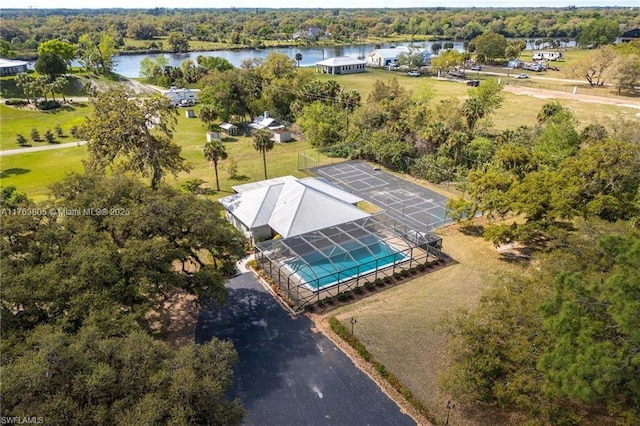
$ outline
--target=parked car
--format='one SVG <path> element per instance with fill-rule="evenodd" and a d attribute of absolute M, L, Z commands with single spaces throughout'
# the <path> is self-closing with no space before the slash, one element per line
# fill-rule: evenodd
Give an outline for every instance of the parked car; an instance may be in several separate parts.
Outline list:
<path fill-rule="evenodd" d="M 528 74 L 524 73 L 523 73 L 516 75 L 515 78 L 518 79 L 525 79 L 529 78 Z"/>
<path fill-rule="evenodd" d="M 410 71 L 406 74 L 409 76 L 415 77 L 419 77 L 421 72 L 413 70 L 415 71 Z"/>
<path fill-rule="evenodd" d="M 468 80 L 466 83 L 466 85 L 474 87 L 478 87 L 480 85 L 480 81 L 478 80 Z"/>
<path fill-rule="evenodd" d="M 469 68 L 473 71 L 480 71 L 482 69 L 481 65 L 473 65 Z"/>

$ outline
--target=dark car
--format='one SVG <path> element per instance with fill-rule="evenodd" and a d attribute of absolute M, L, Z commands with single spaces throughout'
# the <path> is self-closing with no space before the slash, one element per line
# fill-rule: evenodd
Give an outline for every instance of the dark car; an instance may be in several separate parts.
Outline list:
<path fill-rule="evenodd" d="M 468 80 L 466 83 L 467 86 L 478 87 L 480 85 L 480 81 L 478 80 Z"/>

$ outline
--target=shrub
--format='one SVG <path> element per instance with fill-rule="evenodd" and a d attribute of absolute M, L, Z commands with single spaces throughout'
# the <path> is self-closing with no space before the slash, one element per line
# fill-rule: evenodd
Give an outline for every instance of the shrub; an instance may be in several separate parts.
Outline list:
<path fill-rule="evenodd" d="M 379 287 L 381 287 L 385 285 L 384 281 L 380 278 L 376 278 L 376 280 L 374 282 L 375 285 Z"/>
<path fill-rule="evenodd" d="M 16 137 L 16 141 L 19 146 L 22 146 L 27 145 L 27 141 L 25 137 L 22 135 L 21 134 L 17 134 Z"/>
<path fill-rule="evenodd" d="M 426 407 L 399 379 L 382 364 L 375 360 L 358 338 L 351 333 L 348 328 L 333 316 L 331 316 L 328 321 L 330 327 L 336 334 L 357 351 L 360 356 L 366 361 L 372 364 L 375 370 L 395 389 L 406 398 L 408 402 L 412 404 L 419 412 L 427 417 L 431 422 L 435 424 L 435 420 Z"/>
<path fill-rule="evenodd" d="M 256 259 L 252 259 L 246 263 L 246 267 L 254 270 L 258 270 L 259 269 L 259 265 L 257 260 Z"/>
<path fill-rule="evenodd" d="M 318 300 L 316 304 L 317 304 L 318 307 L 323 307 L 325 305 L 325 301 L 323 299 L 319 299 L 321 300 Z"/>
<path fill-rule="evenodd" d="M 398 271 L 393 274 L 393 277 L 398 280 L 401 280 L 402 278 L 402 276 L 400 272 Z"/>
<path fill-rule="evenodd" d="M 347 300 L 348 297 L 346 296 L 344 292 L 340 292 L 342 293 L 338 293 L 338 295 L 336 297 L 338 301 L 343 301 Z"/>
<path fill-rule="evenodd" d="M 363 293 L 363 291 L 362 287 L 358 286 L 359 287 L 355 287 L 353 291 L 354 291 L 354 293 L 359 295 Z"/>
<path fill-rule="evenodd" d="M 41 141 L 40 135 L 37 129 L 33 128 L 31 131 L 30 136 L 32 141 L 37 142 Z"/>
<path fill-rule="evenodd" d="M 43 110 L 48 110 L 60 108 L 61 104 L 57 101 L 52 100 L 49 100 L 45 101 L 40 101 L 37 105 L 38 109 Z"/>
<path fill-rule="evenodd" d="M 328 323 L 331 329 L 341 338 L 345 341 L 356 350 L 363 359 L 367 361 L 371 361 L 372 357 L 363 344 L 338 320 L 333 316 L 329 318 Z"/>
<path fill-rule="evenodd" d="M 404 278 L 409 276 L 410 274 L 409 270 L 404 269 L 400 271 L 400 275 Z"/>
<path fill-rule="evenodd" d="M 58 124 L 57 124 L 54 129 L 58 137 L 63 137 L 64 135 L 64 133 L 62 127 Z"/>
<path fill-rule="evenodd" d="M 383 278 L 383 282 L 386 284 L 390 284 L 392 280 L 392 278 L 388 276 L 386 276 Z"/>
<path fill-rule="evenodd" d="M 75 125 L 71 127 L 70 132 L 73 137 L 77 139 L 81 139 L 82 138 L 80 128 L 76 125 Z"/>
<path fill-rule="evenodd" d="M 373 290 L 375 288 L 375 284 L 372 282 L 366 282 L 364 285 L 364 287 L 368 290 Z"/>
<path fill-rule="evenodd" d="M 304 310 L 307 312 L 313 312 L 315 308 L 313 304 L 308 304 L 310 305 L 305 305 Z"/>
<path fill-rule="evenodd" d="M 24 106 L 28 103 L 25 100 L 21 99 L 9 99 L 5 100 L 5 105 L 10 106 Z"/>
<path fill-rule="evenodd" d="M 45 133 L 44 135 L 45 139 L 48 143 L 53 143 L 55 142 L 55 138 L 53 133 L 49 128 Z"/>
<path fill-rule="evenodd" d="M 59 101 L 55 100 L 48 100 L 46 101 L 40 101 L 38 105 L 38 108 L 42 110 L 49 110 L 56 109 L 61 107 L 61 103 Z"/>
<path fill-rule="evenodd" d="M 334 298 L 331 296 L 329 296 L 324 299 L 327 304 L 332 305 L 334 302 Z"/>

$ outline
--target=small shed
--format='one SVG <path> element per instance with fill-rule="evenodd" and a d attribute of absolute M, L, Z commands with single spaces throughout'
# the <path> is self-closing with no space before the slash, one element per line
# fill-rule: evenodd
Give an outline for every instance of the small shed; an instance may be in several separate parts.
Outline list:
<path fill-rule="evenodd" d="M 278 130 L 273 130 L 273 138 L 274 142 L 278 143 L 287 142 L 293 140 L 292 135 L 290 131 L 286 129 L 276 129 Z"/>
<path fill-rule="evenodd" d="M 208 133 L 207 131 L 207 142 L 211 142 L 215 140 L 221 140 L 221 137 L 219 132 L 213 132 L 209 131 Z"/>
<path fill-rule="evenodd" d="M 230 123 L 225 122 L 219 125 L 219 127 L 225 131 L 228 135 L 233 136 L 237 136 L 239 131 L 238 127 Z"/>
<path fill-rule="evenodd" d="M 188 118 L 195 118 L 195 113 L 193 109 L 186 109 L 185 112 L 185 117 Z"/>

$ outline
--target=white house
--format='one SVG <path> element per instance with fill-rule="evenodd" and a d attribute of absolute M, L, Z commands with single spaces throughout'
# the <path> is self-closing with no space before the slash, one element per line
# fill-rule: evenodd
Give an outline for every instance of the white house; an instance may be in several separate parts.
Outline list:
<path fill-rule="evenodd" d="M 20 73 L 26 73 L 28 70 L 28 62 L 22 61 L 13 60 L 2 58 L 0 58 L 0 76 L 13 75 Z"/>
<path fill-rule="evenodd" d="M 415 47 L 400 46 L 393 48 L 376 49 L 367 55 L 365 59 L 368 66 L 377 67 L 382 67 L 391 65 L 397 63 L 399 54 L 405 53 L 403 54 L 418 52 L 422 55 L 423 64 L 427 64 L 430 60 L 432 55 L 426 49 Z"/>
<path fill-rule="evenodd" d="M 308 29 L 304 30 L 298 31 L 292 34 L 291 38 L 294 39 L 300 39 L 317 40 L 318 38 L 321 34 L 321 29 L 317 27 L 309 27 Z"/>
<path fill-rule="evenodd" d="M 218 200 L 225 208 L 227 220 L 244 233 L 255 240 L 271 238 L 277 234 L 285 238 L 371 216 L 354 205 L 363 199 L 320 180 L 313 178 L 297 179 L 291 175 L 233 187 L 238 193 Z"/>
<path fill-rule="evenodd" d="M 285 128 L 285 126 L 281 123 L 275 119 L 269 116 L 269 114 L 266 110 L 263 114 L 255 118 L 253 122 L 248 125 L 251 129 L 256 130 L 266 129 L 272 131 Z"/>
<path fill-rule="evenodd" d="M 349 74 L 353 73 L 366 72 L 366 62 L 358 59 L 346 56 L 341 57 L 334 57 L 316 63 L 316 72 L 320 72 L 333 75 L 338 74 Z"/>

